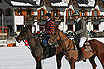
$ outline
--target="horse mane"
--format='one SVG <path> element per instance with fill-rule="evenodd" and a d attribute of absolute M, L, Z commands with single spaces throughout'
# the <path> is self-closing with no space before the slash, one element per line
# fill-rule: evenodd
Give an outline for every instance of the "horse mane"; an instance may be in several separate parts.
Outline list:
<path fill-rule="evenodd" d="M 55 30 L 60 30 L 58 29 L 59 25 L 55 25 Z"/>
<path fill-rule="evenodd" d="M 69 39 L 71 38 L 68 38 L 67 34 L 66 36 L 64 32 L 58 29 L 54 31 L 61 31 L 59 32 L 63 33 L 63 35 Z"/>

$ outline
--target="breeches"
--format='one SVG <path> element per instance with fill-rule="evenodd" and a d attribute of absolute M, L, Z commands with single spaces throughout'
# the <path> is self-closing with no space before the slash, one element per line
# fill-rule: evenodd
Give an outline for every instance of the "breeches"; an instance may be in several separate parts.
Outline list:
<path fill-rule="evenodd" d="M 49 38 L 50 38 L 50 35 L 46 35 L 46 38 L 44 38 L 42 44 L 44 45 L 42 46 L 47 46 Z"/>
<path fill-rule="evenodd" d="M 86 37 L 81 37 L 80 39 L 79 46 L 80 48 L 83 47 L 84 44 L 87 39 Z"/>

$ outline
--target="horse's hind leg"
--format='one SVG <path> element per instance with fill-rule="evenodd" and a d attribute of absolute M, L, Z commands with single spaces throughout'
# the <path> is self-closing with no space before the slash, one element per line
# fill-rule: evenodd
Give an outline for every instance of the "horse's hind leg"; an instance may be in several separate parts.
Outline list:
<path fill-rule="evenodd" d="M 101 57 L 97 56 L 99 60 L 102 65 L 103 69 L 104 69 L 104 57 Z"/>
<path fill-rule="evenodd" d="M 93 67 L 93 69 L 96 69 L 97 66 L 94 60 L 94 59 L 96 55 L 93 55 L 93 56 L 89 58 L 89 60 Z"/>
<path fill-rule="evenodd" d="M 63 53 L 59 53 L 61 54 L 56 55 L 57 67 L 57 69 L 60 69 L 61 67 L 61 60 L 64 54 Z"/>

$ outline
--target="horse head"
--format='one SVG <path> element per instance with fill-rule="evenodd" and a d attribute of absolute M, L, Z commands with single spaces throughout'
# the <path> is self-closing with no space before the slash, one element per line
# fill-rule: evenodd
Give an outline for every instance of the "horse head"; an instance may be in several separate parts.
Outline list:
<path fill-rule="evenodd" d="M 30 29 L 29 31 L 28 27 L 24 27 L 20 33 L 16 38 L 16 41 L 20 43 L 21 41 L 27 39 L 29 34 L 30 34 Z"/>
<path fill-rule="evenodd" d="M 61 34 L 60 33 L 61 31 L 60 30 L 56 30 L 51 36 L 49 40 L 49 44 L 53 44 L 58 42 L 56 41 L 59 41 L 61 37 L 60 36 Z"/>

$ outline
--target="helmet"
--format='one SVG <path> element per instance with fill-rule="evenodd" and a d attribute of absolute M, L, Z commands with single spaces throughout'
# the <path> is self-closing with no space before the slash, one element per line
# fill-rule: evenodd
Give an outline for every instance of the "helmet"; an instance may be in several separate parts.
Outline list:
<path fill-rule="evenodd" d="M 81 14 L 77 11 L 76 10 L 73 14 L 73 16 L 79 16 Z"/>
<path fill-rule="evenodd" d="M 46 13 L 45 17 L 46 16 L 51 17 L 51 14 L 50 13 Z"/>

